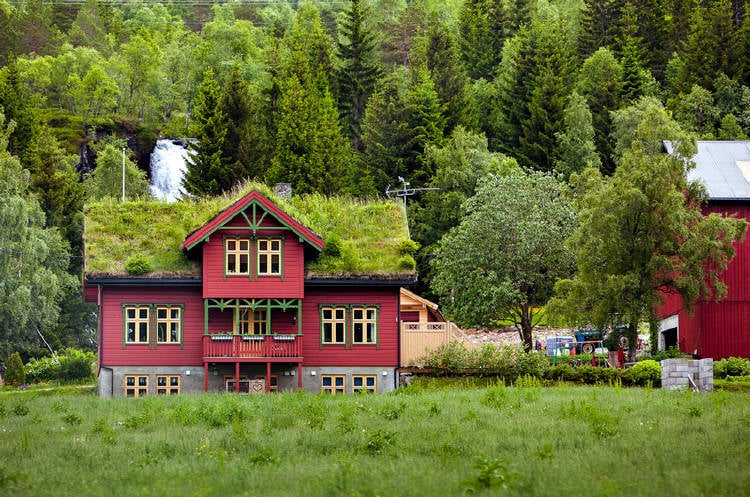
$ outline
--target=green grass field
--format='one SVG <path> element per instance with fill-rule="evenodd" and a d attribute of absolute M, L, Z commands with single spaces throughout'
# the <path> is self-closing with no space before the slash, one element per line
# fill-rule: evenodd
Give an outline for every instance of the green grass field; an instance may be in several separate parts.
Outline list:
<path fill-rule="evenodd" d="M 450 387 L 419 384 L 385 395 L 332 397 L 306 394 L 254 395 L 205 395 L 131 399 L 100 399 L 92 394 L 0 393 L 0 496 L 67 496 L 412 496 L 512 495 L 523 496 L 750 496 L 750 398 L 747 394 L 723 392 L 696 394 L 646 389 L 607 387 L 541 387 L 530 381 L 528 386 Z"/>

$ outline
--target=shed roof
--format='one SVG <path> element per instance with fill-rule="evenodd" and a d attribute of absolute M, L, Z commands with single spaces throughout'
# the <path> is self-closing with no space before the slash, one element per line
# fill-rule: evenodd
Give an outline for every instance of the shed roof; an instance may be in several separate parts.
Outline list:
<path fill-rule="evenodd" d="M 742 141 L 697 141 L 697 148 L 698 152 L 692 159 L 696 166 L 688 174 L 688 180 L 699 179 L 705 186 L 710 200 L 725 201 L 750 200 L 750 140 Z M 674 148 L 671 142 L 665 142 L 665 147 L 668 153 L 673 153 Z"/>

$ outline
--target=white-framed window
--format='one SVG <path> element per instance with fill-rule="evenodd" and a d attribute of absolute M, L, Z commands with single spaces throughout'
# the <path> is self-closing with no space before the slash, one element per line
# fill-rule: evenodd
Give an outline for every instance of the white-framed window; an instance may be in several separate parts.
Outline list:
<path fill-rule="evenodd" d="M 375 307 L 352 307 L 352 343 L 357 344 L 375 344 L 377 341 L 377 314 L 378 309 Z"/>
<path fill-rule="evenodd" d="M 321 308 L 321 344 L 346 344 L 346 315 L 347 308 L 344 306 L 325 306 Z"/>
<path fill-rule="evenodd" d="M 157 344 L 177 344 L 181 343 L 182 337 L 182 307 L 173 305 L 157 305 L 155 309 L 155 319 L 157 335 Z"/>
<path fill-rule="evenodd" d="M 257 274 L 260 276 L 276 276 L 281 275 L 281 266 L 282 244 L 280 239 L 257 239 Z"/>
<path fill-rule="evenodd" d="M 130 344 L 145 344 L 149 343 L 150 321 L 150 305 L 126 305 L 124 308 L 124 317 L 125 343 Z"/>
<path fill-rule="evenodd" d="M 225 275 L 250 275 L 250 239 L 241 237 L 229 237 L 224 239 L 225 255 Z"/>

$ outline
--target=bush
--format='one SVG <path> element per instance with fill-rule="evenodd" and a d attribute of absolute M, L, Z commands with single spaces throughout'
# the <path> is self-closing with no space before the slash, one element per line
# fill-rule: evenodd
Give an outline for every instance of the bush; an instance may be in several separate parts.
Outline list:
<path fill-rule="evenodd" d="M 650 358 L 658 362 L 665 359 L 678 358 L 691 358 L 691 356 L 687 354 L 682 353 L 677 346 L 673 346 L 664 351 L 660 351 L 654 354 Z"/>
<path fill-rule="evenodd" d="M 398 269 L 405 270 L 412 270 L 416 268 L 416 262 L 414 258 L 410 255 L 407 255 L 400 257 L 397 263 Z"/>
<path fill-rule="evenodd" d="M 498 376 L 511 383 L 518 377 L 527 376 L 539 378 L 543 377 L 548 365 L 546 357 L 542 354 L 536 352 L 526 353 L 522 347 L 504 346 L 497 346 L 491 343 L 485 344 L 480 348 L 469 349 L 459 342 L 454 341 L 446 345 L 442 345 L 430 351 L 418 361 L 427 367 L 436 369 L 440 372 L 452 374 L 461 373 L 477 373 Z"/>
<path fill-rule="evenodd" d="M 7 359 L 5 372 L 3 373 L 3 377 L 6 383 L 13 386 L 17 386 L 25 383 L 26 379 L 22 360 L 18 352 L 13 352 Z"/>
<path fill-rule="evenodd" d="M 398 243 L 397 248 L 399 255 L 408 255 L 410 256 L 417 252 L 420 247 L 418 243 L 412 240 L 403 240 Z"/>
<path fill-rule="evenodd" d="M 147 273 L 152 271 L 152 265 L 150 261 L 142 254 L 139 253 L 132 256 L 128 259 L 126 263 L 125 268 L 128 274 L 134 275 L 138 275 Z"/>
<path fill-rule="evenodd" d="M 729 357 L 731 358 L 721 360 L 714 362 L 714 378 L 724 379 L 729 376 L 739 377 L 742 376 L 750 376 L 750 360 L 738 357 Z"/>
<path fill-rule="evenodd" d="M 661 380 L 661 368 L 660 364 L 653 360 L 645 360 L 637 363 L 630 368 L 623 371 L 621 377 L 625 383 L 638 386 L 644 386 L 655 384 Z"/>
<path fill-rule="evenodd" d="M 24 371 L 26 376 L 26 380 L 30 383 L 37 383 L 54 380 L 54 379 L 58 378 L 60 362 L 58 358 L 48 356 L 40 358 L 30 358 L 28 362 L 24 366 Z"/>
<path fill-rule="evenodd" d="M 93 352 L 86 352 L 75 349 L 67 349 L 61 357 L 60 355 L 59 379 L 63 381 L 77 381 L 90 379 L 93 375 L 92 365 L 95 360 L 95 356 Z"/>
<path fill-rule="evenodd" d="M 576 382 L 580 379 L 577 372 L 568 362 L 551 366 L 546 371 L 544 377 L 546 379 L 556 381 L 572 381 Z"/>

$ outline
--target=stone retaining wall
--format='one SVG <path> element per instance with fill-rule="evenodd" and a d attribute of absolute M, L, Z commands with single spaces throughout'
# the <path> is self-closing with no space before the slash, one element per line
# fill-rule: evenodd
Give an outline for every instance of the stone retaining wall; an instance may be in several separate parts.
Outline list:
<path fill-rule="evenodd" d="M 665 359 L 660 362 L 662 371 L 661 376 L 661 388 L 668 390 L 683 390 L 689 388 L 693 388 L 688 377 L 692 378 L 699 391 L 713 391 L 713 359 L 708 358 L 699 360 L 687 359 Z"/>

